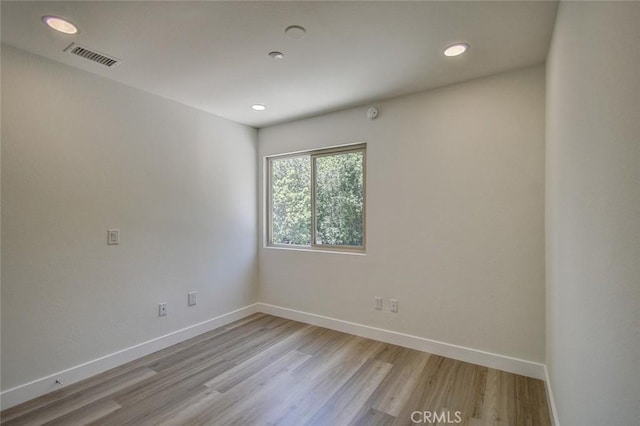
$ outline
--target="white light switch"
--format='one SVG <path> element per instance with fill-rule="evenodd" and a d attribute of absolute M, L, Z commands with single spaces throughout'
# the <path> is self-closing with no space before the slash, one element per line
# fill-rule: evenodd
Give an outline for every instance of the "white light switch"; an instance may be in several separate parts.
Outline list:
<path fill-rule="evenodd" d="M 118 245 L 119 243 L 119 234 L 120 230 L 118 229 L 109 229 L 108 232 L 108 245 Z"/>
<path fill-rule="evenodd" d="M 195 291 L 193 291 L 188 293 L 188 306 L 192 306 L 197 304 L 197 292 Z"/>

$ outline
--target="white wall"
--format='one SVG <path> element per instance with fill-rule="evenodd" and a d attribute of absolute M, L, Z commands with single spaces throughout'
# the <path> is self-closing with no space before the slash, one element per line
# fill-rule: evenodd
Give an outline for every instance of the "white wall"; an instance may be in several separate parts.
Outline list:
<path fill-rule="evenodd" d="M 260 247 L 259 253 L 260 301 L 271 304 L 538 362 L 544 362 L 544 68 L 539 66 L 378 103 L 381 115 L 372 122 L 365 117 L 366 106 L 259 130 L 260 184 L 263 188 L 263 158 L 269 155 L 355 142 L 367 142 L 367 255 L 363 256 L 298 251 Z M 385 298 L 385 312 L 373 310 L 373 299 L 376 294 Z M 393 296 L 399 299 L 400 312 L 395 314 L 388 312 L 388 302 Z"/>
<path fill-rule="evenodd" d="M 253 303 L 257 284 L 256 235 L 256 130 L 117 83 L 3 46 L 2 57 L 2 388 L 7 389 Z M 120 246 L 106 246 L 106 232 L 109 227 L 122 229 Z M 198 306 L 186 307 L 187 291 L 199 291 Z M 168 302 L 169 316 L 158 318 L 158 302 Z"/>
<path fill-rule="evenodd" d="M 600 425 L 637 425 L 640 421 L 640 49 L 640 2 L 561 2 L 548 62 L 546 171 L 547 281 L 547 364 L 560 422 L 563 426 Z"/>

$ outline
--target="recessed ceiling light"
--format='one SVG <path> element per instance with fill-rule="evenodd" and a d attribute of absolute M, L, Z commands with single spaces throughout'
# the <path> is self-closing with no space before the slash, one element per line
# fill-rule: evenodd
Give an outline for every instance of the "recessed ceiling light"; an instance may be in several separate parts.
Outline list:
<path fill-rule="evenodd" d="M 67 34 L 75 34 L 79 32 L 76 26 L 70 22 L 62 18 L 54 16 L 43 16 L 42 21 L 51 28 L 57 31 Z"/>
<path fill-rule="evenodd" d="M 251 106 L 252 109 L 256 111 L 262 111 L 266 110 L 266 106 L 261 104 L 255 104 Z"/>
<path fill-rule="evenodd" d="M 467 51 L 469 47 L 469 45 L 465 43 L 459 43 L 448 47 L 444 52 L 444 55 L 450 57 L 461 55 Z"/>
<path fill-rule="evenodd" d="M 276 51 L 273 51 L 268 54 L 272 59 L 278 59 L 276 60 L 282 59 L 284 58 L 284 54 L 280 52 Z"/>
<path fill-rule="evenodd" d="M 304 38 L 306 34 L 306 30 L 304 27 L 297 25 L 291 25 L 285 29 L 285 32 L 286 36 L 292 39 L 300 39 Z"/>

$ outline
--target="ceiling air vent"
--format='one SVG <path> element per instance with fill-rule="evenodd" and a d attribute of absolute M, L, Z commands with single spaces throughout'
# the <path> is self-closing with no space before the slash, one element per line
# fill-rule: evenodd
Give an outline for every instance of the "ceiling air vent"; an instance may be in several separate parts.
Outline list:
<path fill-rule="evenodd" d="M 87 59 L 95 62 L 110 68 L 113 68 L 121 62 L 120 60 L 97 52 L 88 48 L 79 45 L 75 43 L 71 43 L 64 51 Z"/>

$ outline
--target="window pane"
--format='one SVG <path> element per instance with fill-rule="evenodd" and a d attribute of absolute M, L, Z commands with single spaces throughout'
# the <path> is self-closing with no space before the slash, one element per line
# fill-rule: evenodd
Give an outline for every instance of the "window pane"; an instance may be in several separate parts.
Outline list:
<path fill-rule="evenodd" d="M 351 246 L 363 247 L 363 152 L 344 153 L 315 157 L 316 177 L 316 244 Z"/>
<path fill-rule="evenodd" d="M 272 244 L 311 245 L 311 221 L 310 156 L 305 155 L 278 159 L 271 159 L 272 175 L 271 185 L 272 203 Z"/>

